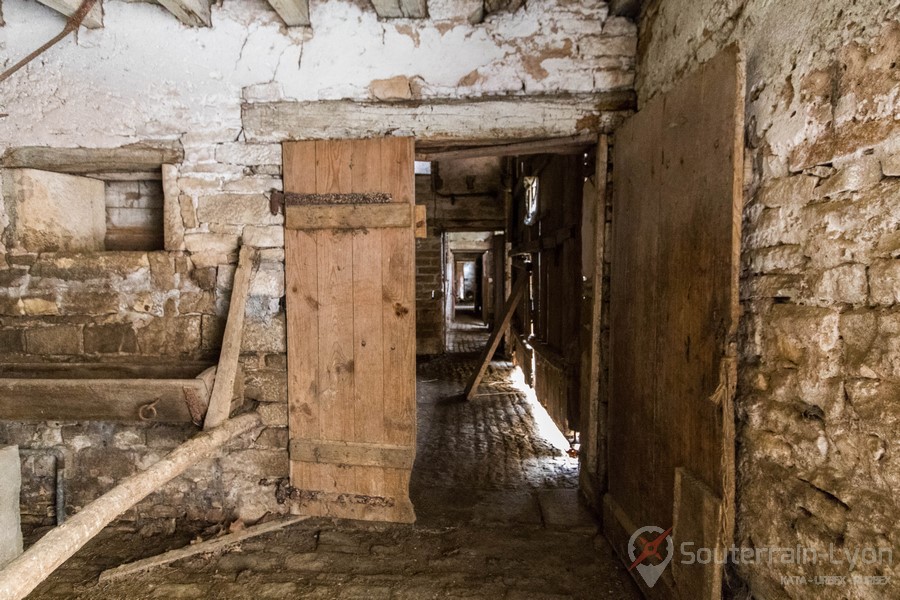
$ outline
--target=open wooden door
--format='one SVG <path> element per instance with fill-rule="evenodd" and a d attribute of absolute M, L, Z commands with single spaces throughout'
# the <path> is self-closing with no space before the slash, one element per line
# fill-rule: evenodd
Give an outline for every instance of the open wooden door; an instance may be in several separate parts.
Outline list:
<path fill-rule="evenodd" d="M 735 340 L 738 321 L 738 282 L 742 199 L 744 67 L 737 49 L 731 46 L 668 92 L 650 101 L 616 132 L 613 167 L 613 237 L 610 308 L 609 487 L 604 503 L 606 533 L 629 566 L 641 552 L 640 536 L 647 542 L 673 526 L 673 545 L 661 544 L 660 559 L 671 558 L 671 566 L 651 557 L 631 571 L 649 598 L 721 599 L 722 564 L 684 564 L 680 544 L 720 551 L 733 543 L 734 458 L 733 403 L 735 376 Z M 641 527 L 656 527 L 634 536 Z"/>
<path fill-rule="evenodd" d="M 409 480 L 415 452 L 414 175 L 414 149 L 412 137 L 379 139 L 288 142 L 284 144 L 286 288 L 291 485 L 299 491 L 294 511 L 299 514 L 401 522 L 416 520 L 409 497 Z"/>

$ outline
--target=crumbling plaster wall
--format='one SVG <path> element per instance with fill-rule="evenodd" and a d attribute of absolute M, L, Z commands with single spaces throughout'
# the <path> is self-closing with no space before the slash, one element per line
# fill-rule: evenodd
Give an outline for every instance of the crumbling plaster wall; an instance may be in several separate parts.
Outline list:
<path fill-rule="evenodd" d="M 737 545 L 753 547 L 811 547 L 826 553 L 832 544 L 838 557 L 868 547 L 893 549 L 893 560 L 900 559 L 897 490 L 900 484 L 900 259 L 900 27 L 897 1 L 770 2 L 763 0 L 667 0 L 649 3 L 642 12 L 636 86 L 640 105 L 731 42 L 740 42 L 747 60 L 746 157 L 742 248 L 740 362 L 737 400 Z M 803 565 L 764 562 L 740 565 L 733 571 L 756 598 L 853 598 L 896 597 L 900 592 L 897 568 L 884 559 L 875 564 Z M 847 581 L 836 585 L 814 585 L 812 576 L 847 575 L 890 576 L 886 586 Z M 782 580 L 782 576 L 807 576 L 808 584 Z"/>
<path fill-rule="evenodd" d="M 608 16 L 606 4 L 598 1 L 534 0 L 515 13 L 497 13 L 478 25 L 469 22 L 475 2 L 431 1 L 430 19 L 379 21 L 368 2 L 361 0 L 311 0 L 311 28 L 286 28 L 264 0 L 226 0 L 213 5 L 212 28 L 190 29 L 156 4 L 104 0 L 104 28 L 82 29 L 0 85 L 0 140 L 0 157 L 10 149 L 44 147 L 91 150 L 135 144 L 181 146 L 184 158 L 163 172 L 171 219 L 167 221 L 166 252 L 110 252 L 94 254 L 36 254 L 0 245 L 0 352 L 5 360 L 117 361 L 214 359 L 219 348 L 239 243 L 262 247 L 262 264 L 252 283 L 241 356 L 247 400 L 258 402 L 266 424 L 217 459 L 182 476 L 129 513 L 129 518 L 220 520 L 238 517 L 251 520 L 286 508 L 275 503 L 275 484 L 287 474 L 287 408 L 282 217 L 269 214 L 267 191 L 281 188 L 281 145 L 245 141 L 241 104 L 273 101 L 454 99 L 495 95 L 535 95 L 628 89 L 632 83 L 636 29 L 624 19 Z M 125 476 L 145 466 L 195 432 L 194 427 L 50 422 L 0 424 L 0 440 L 34 450 L 26 460 L 23 505 L 30 523 L 52 522 L 55 458 L 65 463 L 66 502 L 70 511 L 84 505 Z M 4 2 L 5 26 L 0 27 L 0 47 L 9 63 L 60 31 L 64 18 L 35 1 Z M 430 239 L 420 241 L 421 303 L 437 285 L 440 247 L 433 220 Z M 444 205 L 431 201 L 430 218 Z M 0 209 L 0 230 L 9 226 Z M 432 341 L 443 335 L 435 328 Z"/>

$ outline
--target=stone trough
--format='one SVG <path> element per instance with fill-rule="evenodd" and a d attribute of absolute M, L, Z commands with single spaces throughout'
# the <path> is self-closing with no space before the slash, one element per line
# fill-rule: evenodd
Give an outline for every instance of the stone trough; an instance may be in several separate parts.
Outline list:
<path fill-rule="evenodd" d="M 205 415 L 214 381 L 216 368 L 209 363 L 195 362 L 157 362 L 152 363 L 8 363 L 0 365 L 0 420 L 31 421 L 96 421 L 186 423 L 201 424 Z"/>

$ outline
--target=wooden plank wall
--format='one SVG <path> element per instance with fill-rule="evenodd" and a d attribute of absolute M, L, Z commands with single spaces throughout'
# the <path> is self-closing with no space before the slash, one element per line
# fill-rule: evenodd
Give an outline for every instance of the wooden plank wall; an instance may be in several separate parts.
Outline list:
<path fill-rule="evenodd" d="M 580 396 L 578 380 L 580 368 L 580 320 L 582 289 L 581 265 L 582 241 L 581 229 L 584 162 L 582 154 L 569 155 L 538 155 L 514 160 L 514 193 L 508 227 L 513 254 L 523 259 L 530 259 L 532 266 L 532 282 L 530 303 L 526 300 L 516 313 L 515 331 L 524 342 L 533 331 L 533 339 L 528 342 L 534 350 L 537 395 L 562 431 L 579 428 Z M 538 221 L 531 225 L 524 225 L 525 210 L 522 178 L 531 174 L 539 177 Z M 526 361 L 529 357 L 517 355 L 517 361 Z"/>
<path fill-rule="evenodd" d="M 743 158 L 743 68 L 736 48 L 728 48 L 669 92 L 653 100 L 617 131 L 614 152 L 614 205 L 610 319 L 609 492 L 605 499 L 607 532 L 626 561 L 627 536 L 634 525 L 675 526 L 675 547 L 685 540 L 710 549 L 732 541 L 734 454 L 733 410 L 735 337 L 738 318 L 738 282 Z M 674 582 L 665 575 L 668 597 L 658 585 L 651 597 L 720 598 L 721 567 L 714 565 L 674 566 Z"/>
<path fill-rule="evenodd" d="M 415 444 L 415 377 L 414 242 L 411 223 L 408 227 L 300 230 L 286 229 L 289 387 L 289 420 L 291 441 L 355 443 L 405 450 L 412 457 Z M 364 140 L 340 140 L 285 143 L 285 191 L 314 194 L 389 192 L 394 202 L 413 205 L 413 143 L 408 137 Z M 347 494 L 390 499 L 392 510 L 360 504 L 346 507 L 309 505 L 303 508 L 307 513 L 394 520 L 414 519 L 408 497 L 409 469 L 295 460 L 292 455 L 291 476 L 295 488 L 328 494 Z"/>

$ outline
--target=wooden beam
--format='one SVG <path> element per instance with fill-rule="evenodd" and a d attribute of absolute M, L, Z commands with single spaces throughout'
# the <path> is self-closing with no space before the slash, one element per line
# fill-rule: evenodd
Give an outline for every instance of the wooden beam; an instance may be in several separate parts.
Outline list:
<path fill-rule="evenodd" d="M 160 141 L 136 143 L 112 148 L 54 148 L 43 146 L 25 146 L 11 148 L 4 152 L 0 161 L 0 167 L 11 168 L 28 168 L 73 174 L 85 174 L 145 171 L 153 171 L 157 173 L 156 178 L 161 178 L 160 169 L 162 164 L 178 164 L 184 160 L 184 151 L 180 142 Z"/>
<path fill-rule="evenodd" d="M 235 276 L 229 309 L 217 371 L 204 424 L 204 431 L 217 427 L 229 418 L 238 369 L 246 305 L 252 273 L 258 261 L 258 251 L 250 246 L 242 246 L 239 255 L 239 262 Z"/>
<path fill-rule="evenodd" d="M 516 282 L 504 307 L 501 319 L 496 322 L 486 346 L 480 357 L 478 368 L 469 382 L 464 392 L 465 400 L 471 400 L 474 396 L 481 381 L 505 331 L 508 327 L 517 306 L 524 294 L 529 281 L 529 274 L 523 273 Z"/>
<path fill-rule="evenodd" d="M 290 444 L 290 460 L 312 463 L 378 467 L 396 469 L 411 469 L 415 458 L 415 449 L 410 446 L 401 446 L 371 443 L 358 443 L 342 441 L 330 441 L 293 439 Z"/>
<path fill-rule="evenodd" d="M 202 422 L 209 394 L 205 382 L 200 379 L 4 379 L 0 380 L 0 420 L 19 421 L 100 421 L 181 423 Z"/>
<path fill-rule="evenodd" d="M 51 530 L 20 556 L 0 571 L 0 600 L 22 600 L 69 558 L 116 518 L 147 496 L 188 469 L 215 455 L 222 446 L 236 437 L 261 425 L 261 417 L 255 412 L 239 416 L 208 432 L 203 432 L 183 444 L 145 470 L 128 477 L 111 490 L 86 506 L 59 526 Z"/>
<path fill-rule="evenodd" d="M 424 18 L 428 16 L 426 0 L 371 0 L 374 8 L 379 17 L 383 19 L 388 18 Z"/>
<path fill-rule="evenodd" d="M 151 557 L 124 564 L 102 572 L 99 577 L 99 582 L 103 582 L 117 579 L 130 575 L 147 571 L 155 567 L 166 565 L 176 561 L 200 554 L 210 554 L 223 551 L 246 540 L 277 531 L 303 521 L 308 520 L 309 516 L 293 516 L 256 525 L 226 535 L 209 539 Z"/>
<path fill-rule="evenodd" d="M 211 26 L 211 14 L 209 0 L 157 0 L 161 5 L 174 15 L 184 24 L 190 27 L 207 27 Z"/>
<path fill-rule="evenodd" d="M 269 3 L 285 23 L 287 26 L 310 26 L 309 9 L 309 0 L 268 0 Z"/>
<path fill-rule="evenodd" d="M 285 213 L 285 228 L 303 230 L 334 229 L 362 229 L 411 227 L 413 221 L 411 205 L 403 203 L 388 203 L 365 205 L 356 204 L 340 205 L 303 205 L 287 206 Z"/>
<path fill-rule="evenodd" d="M 38 0 L 38 2 L 68 17 L 72 16 L 82 4 L 82 0 Z M 90 10 L 82 23 L 83 26 L 94 29 L 103 27 L 103 15 L 101 3 L 98 1 Z"/>
<path fill-rule="evenodd" d="M 537 154 L 575 154 L 583 152 L 589 147 L 596 143 L 597 137 L 593 132 L 560 138 L 555 138 L 522 142 L 448 149 L 422 150 L 416 152 L 416 160 L 425 161 L 436 161 L 488 157 L 521 156 Z"/>
<path fill-rule="evenodd" d="M 277 142 L 294 139 L 352 138 L 409 135 L 417 138 L 417 147 L 423 149 L 428 145 L 447 145 L 448 141 L 460 145 L 477 145 L 563 137 L 589 132 L 609 132 L 621 123 L 634 107 L 634 91 L 623 90 L 590 94 L 527 96 L 501 96 L 462 100 L 442 100 L 382 103 L 341 100 L 298 102 L 245 103 L 242 107 L 242 122 L 248 142 Z"/>

